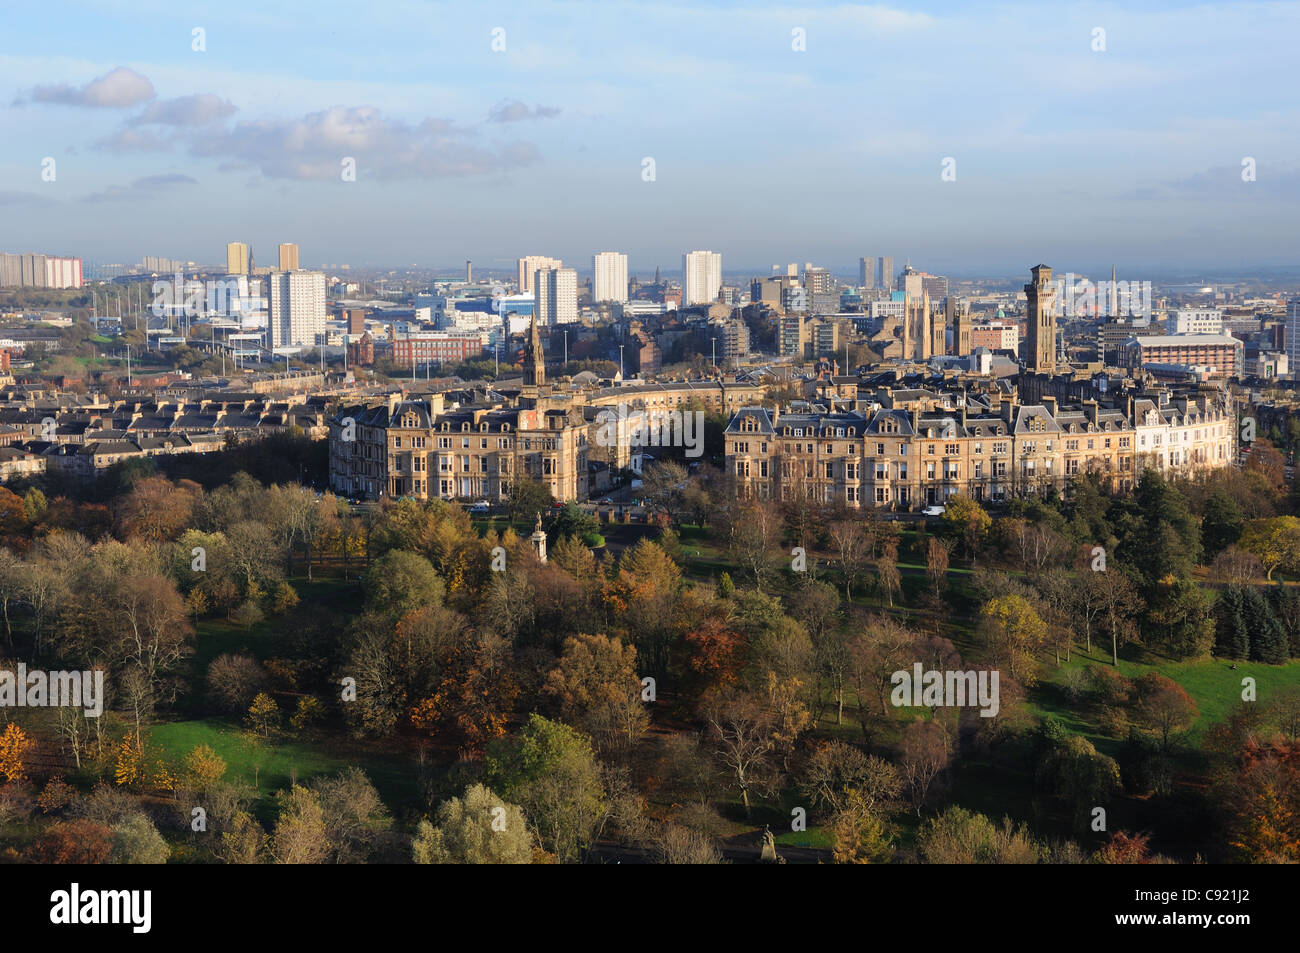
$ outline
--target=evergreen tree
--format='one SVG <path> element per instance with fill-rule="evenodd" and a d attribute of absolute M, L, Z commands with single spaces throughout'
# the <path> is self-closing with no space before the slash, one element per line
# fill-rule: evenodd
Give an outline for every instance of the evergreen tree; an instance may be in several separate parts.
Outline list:
<path fill-rule="evenodd" d="M 1244 659 L 1249 655 L 1250 640 L 1245 621 L 1245 600 L 1243 587 L 1233 585 L 1225 588 L 1220 594 L 1217 617 L 1215 651 L 1215 656 L 1236 659 Z"/>
<path fill-rule="evenodd" d="M 1246 590 L 1243 611 L 1246 628 L 1250 638 L 1250 660 L 1280 665 L 1287 660 L 1287 640 L 1280 624 L 1260 590 L 1252 587 Z"/>

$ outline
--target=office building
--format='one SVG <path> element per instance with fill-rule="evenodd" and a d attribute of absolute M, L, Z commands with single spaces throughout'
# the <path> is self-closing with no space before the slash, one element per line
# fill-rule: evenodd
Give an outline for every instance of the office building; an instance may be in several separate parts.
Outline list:
<path fill-rule="evenodd" d="M 804 273 L 803 284 L 810 295 L 819 294 L 828 294 L 832 291 L 834 284 L 832 276 L 828 269 L 817 267 L 806 267 Z"/>
<path fill-rule="evenodd" d="M 941 301 L 948 296 L 949 287 L 947 277 L 938 276 L 922 273 L 922 288 L 929 296 L 931 301 L 936 302 Z"/>
<path fill-rule="evenodd" d="M 1241 375 L 1243 359 L 1243 346 L 1240 340 L 1229 335 L 1201 334 L 1179 335 L 1137 335 L 1124 344 L 1124 362 L 1126 367 L 1133 369 L 1154 365 L 1176 365 L 1189 368 L 1206 368 L 1215 376 Z"/>
<path fill-rule="evenodd" d="M 894 286 L 893 263 L 892 257 L 882 256 L 877 260 L 876 284 L 877 288 L 892 289 Z"/>
<path fill-rule="evenodd" d="M 1166 320 L 1167 333 L 1178 335 L 1197 334 L 1210 334 L 1215 335 L 1223 333 L 1222 311 L 1217 309 L 1180 309 Z"/>
<path fill-rule="evenodd" d="M 295 271 L 299 269 L 299 261 L 298 246 L 295 244 L 285 244 L 281 243 L 278 248 L 279 268 L 282 271 Z"/>

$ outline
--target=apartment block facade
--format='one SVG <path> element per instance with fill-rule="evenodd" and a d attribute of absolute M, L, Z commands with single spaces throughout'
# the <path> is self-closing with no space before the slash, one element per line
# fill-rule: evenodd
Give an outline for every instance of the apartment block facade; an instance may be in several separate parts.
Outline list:
<path fill-rule="evenodd" d="M 1220 397 L 1174 399 L 1163 407 L 1150 400 L 1135 400 L 1126 411 L 1101 407 L 1093 400 L 1076 409 L 1059 409 L 1051 397 L 1035 405 L 1020 405 L 1011 400 L 946 409 L 934 402 L 928 411 L 911 401 L 909 407 L 880 407 L 872 411 L 787 413 L 756 407 L 745 407 L 732 418 L 725 432 L 726 467 L 740 496 L 786 501 L 802 494 L 819 502 L 907 510 L 941 502 L 956 494 L 988 503 L 1041 494 L 1052 488 L 1061 489 L 1078 474 L 1096 473 L 1116 491 L 1130 490 L 1145 469 L 1184 474 L 1227 466 L 1236 458 L 1236 418 Z"/>
<path fill-rule="evenodd" d="M 343 408 L 329 420 L 330 489 L 351 498 L 480 499 L 504 501 L 516 480 L 526 477 L 545 483 L 558 501 L 581 500 L 588 496 L 588 427 L 581 413 L 571 408 L 517 408 L 485 407 L 444 410 L 440 396 L 422 400 L 398 400 Z"/>

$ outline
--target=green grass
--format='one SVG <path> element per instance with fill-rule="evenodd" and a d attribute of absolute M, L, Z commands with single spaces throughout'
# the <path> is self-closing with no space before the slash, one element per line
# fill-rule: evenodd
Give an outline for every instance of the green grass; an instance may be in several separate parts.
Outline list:
<path fill-rule="evenodd" d="M 245 784 L 254 788 L 259 796 L 266 796 L 289 787 L 294 780 L 303 783 L 321 775 L 335 774 L 354 765 L 364 770 L 391 811 L 396 811 L 417 796 L 416 773 L 411 759 L 374 751 L 333 740 L 274 739 L 255 742 L 233 722 L 214 718 L 158 724 L 150 731 L 150 744 L 161 752 L 165 761 L 179 769 L 189 751 L 201 744 L 208 744 L 227 764 L 226 781 Z"/>
<path fill-rule="evenodd" d="M 1197 704 L 1199 714 L 1189 730 L 1188 740 L 1199 741 L 1210 726 L 1223 721 L 1242 698 L 1242 678 L 1253 677 L 1256 681 L 1257 702 L 1267 705 L 1273 693 L 1284 687 L 1300 686 L 1300 660 L 1293 660 L 1283 665 L 1276 665 L 1239 661 L 1234 672 L 1231 661 L 1203 659 L 1181 662 L 1140 663 L 1121 659 L 1118 668 L 1121 674 L 1132 680 L 1152 670 L 1166 676 L 1184 688 Z M 1078 706 L 1068 707 L 1063 703 L 1063 692 L 1039 690 L 1031 696 L 1030 707 L 1041 716 L 1050 714 L 1062 720 L 1068 729 L 1086 735 L 1095 743 L 1099 737 L 1094 728 L 1077 714 Z M 1058 669 L 1049 662 L 1043 669 L 1043 681 L 1058 689 L 1064 685 L 1067 672 L 1091 664 L 1110 666 L 1110 658 L 1106 651 L 1095 643 L 1092 654 L 1077 653 Z"/>

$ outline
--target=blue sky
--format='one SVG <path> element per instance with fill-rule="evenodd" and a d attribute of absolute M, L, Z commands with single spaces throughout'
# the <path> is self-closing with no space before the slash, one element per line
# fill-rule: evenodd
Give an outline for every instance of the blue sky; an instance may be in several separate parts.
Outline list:
<path fill-rule="evenodd" d="M 275 242 L 298 241 L 304 267 L 326 263 L 508 266 L 522 253 L 548 254 L 587 268 L 594 250 L 625 250 L 635 273 L 677 268 L 687 248 L 719 250 L 726 272 L 806 259 L 848 271 L 859 256 L 888 254 L 934 272 L 1018 272 L 1041 260 L 1063 269 L 1287 266 L 1297 261 L 1300 164 L 1295 47 L 1300 24 L 1298 3 L 903 4 L 627 3 L 238 2 L 105 2 L 27 4 L 6 11 L 0 42 L 0 247 L 130 262 L 150 254 L 216 262 L 228 240 L 250 240 L 261 263 L 271 261 Z M 1256 182 L 1242 182 L 1243 157 L 1256 160 Z M 956 181 L 941 181 L 943 158 L 956 159 Z M 356 181 L 339 176 L 347 156 L 356 159 Z M 642 180 L 643 158 L 655 159 L 655 181 Z M 42 181 L 44 158 L 55 159 L 55 181 Z M 205 52 L 192 50 L 194 28 L 204 30 Z M 1092 50 L 1097 27 L 1105 30 L 1105 51 Z M 504 30 L 504 51 L 491 48 L 497 28 Z"/>

